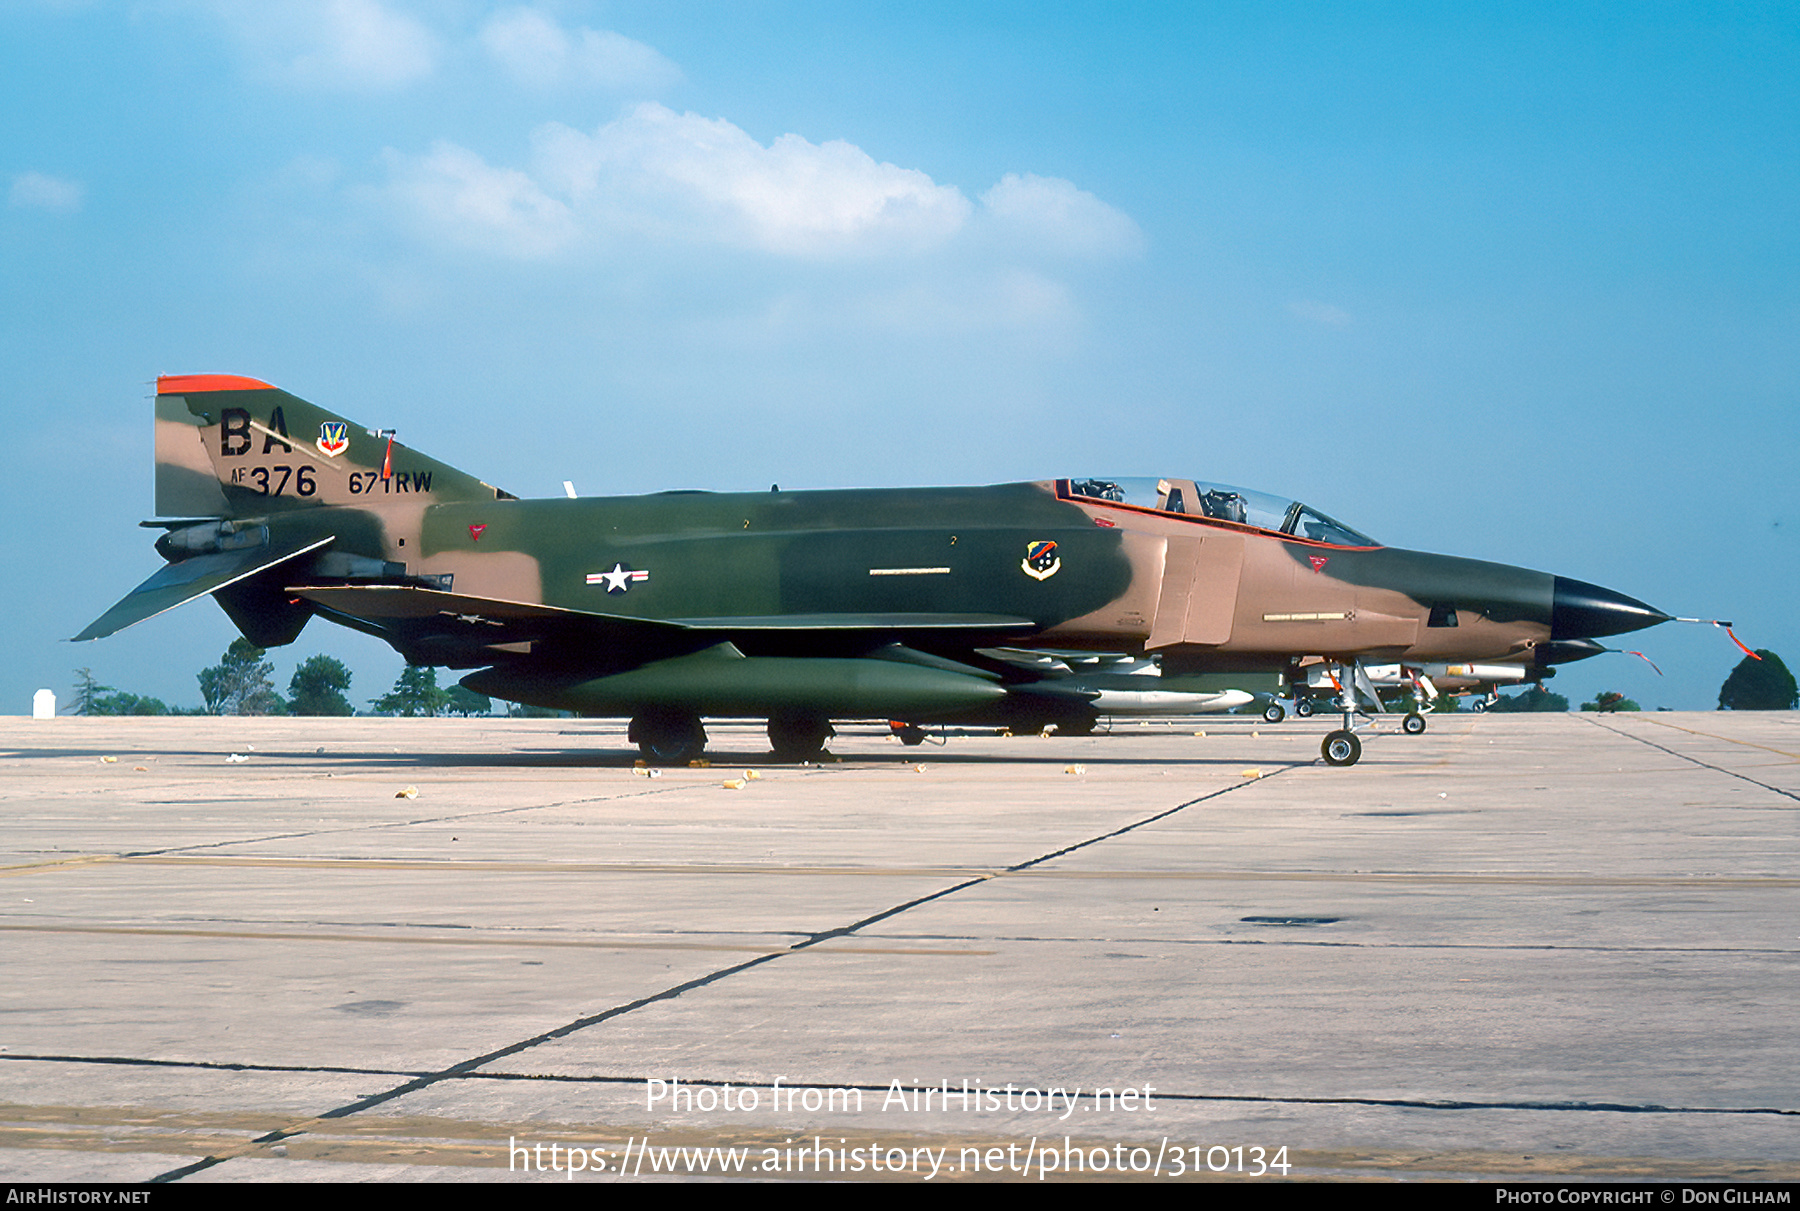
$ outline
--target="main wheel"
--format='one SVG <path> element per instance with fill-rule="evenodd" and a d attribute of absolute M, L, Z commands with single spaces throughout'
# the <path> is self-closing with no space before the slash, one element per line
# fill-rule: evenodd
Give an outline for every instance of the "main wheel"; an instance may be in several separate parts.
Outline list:
<path fill-rule="evenodd" d="M 1280 723 L 1285 719 L 1286 712 L 1279 702 L 1271 702 L 1265 708 L 1262 714 L 1266 722 L 1273 724 Z"/>
<path fill-rule="evenodd" d="M 637 744 L 642 758 L 650 764 L 661 766 L 684 765 L 701 757 L 705 750 L 707 738 L 699 716 L 675 713 L 640 715 L 631 720 L 627 737 Z"/>
<path fill-rule="evenodd" d="M 1296 699 L 1295 706 L 1295 713 L 1302 718 L 1310 717 L 1314 714 L 1315 708 L 1310 698 L 1303 696 Z"/>
<path fill-rule="evenodd" d="M 1354 765 L 1360 759 L 1362 746 L 1359 739 L 1351 732 L 1343 730 L 1330 732 L 1325 738 L 1321 747 L 1321 754 L 1327 764 L 1335 766 L 1345 766 Z"/>
<path fill-rule="evenodd" d="M 778 761 L 797 762 L 815 759 L 823 753 L 826 742 L 836 733 L 828 719 L 816 716 L 771 717 L 767 729 L 774 756 Z"/>
<path fill-rule="evenodd" d="M 1427 723 L 1423 715 L 1417 712 L 1412 712 L 1405 716 L 1402 723 L 1402 729 L 1406 734 L 1415 735 L 1424 733 L 1427 729 Z"/>

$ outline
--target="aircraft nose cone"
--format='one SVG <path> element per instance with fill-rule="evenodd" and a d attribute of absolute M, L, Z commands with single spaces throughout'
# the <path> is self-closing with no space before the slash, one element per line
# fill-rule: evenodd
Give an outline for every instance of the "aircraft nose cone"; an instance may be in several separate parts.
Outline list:
<path fill-rule="evenodd" d="M 1556 575 L 1553 588 L 1552 640 L 1571 640 L 1613 635 L 1637 630 L 1669 620 L 1670 616 L 1638 600 L 1599 586 Z"/>

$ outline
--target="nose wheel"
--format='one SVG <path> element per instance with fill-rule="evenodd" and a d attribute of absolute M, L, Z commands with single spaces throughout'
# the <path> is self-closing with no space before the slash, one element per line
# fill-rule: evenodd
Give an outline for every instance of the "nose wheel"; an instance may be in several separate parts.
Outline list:
<path fill-rule="evenodd" d="M 1336 730 L 1327 735 L 1321 745 L 1321 756 L 1328 765 L 1337 766 L 1353 766 L 1360 758 L 1362 751 L 1361 742 L 1353 732 L 1346 730 Z"/>

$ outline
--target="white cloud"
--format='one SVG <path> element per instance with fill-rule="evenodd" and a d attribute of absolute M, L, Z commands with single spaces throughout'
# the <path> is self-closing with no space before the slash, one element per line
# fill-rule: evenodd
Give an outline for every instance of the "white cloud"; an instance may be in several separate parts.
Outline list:
<path fill-rule="evenodd" d="M 1346 311 L 1336 306 L 1312 300 L 1298 300 L 1288 304 L 1289 312 L 1298 318 L 1333 328 L 1344 328 L 1353 324 L 1353 317 Z"/>
<path fill-rule="evenodd" d="M 795 134 L 784 134 L 765 147 L 732 123 L 647 103 L 589 136 L 555 123 L 541 129 L 534 140 L 541 175 L 587 212 L 692 238 L 797 255 L 907 251 L 940 244 L 964 225 L 972 207 L 956 187 L 937 185 L 926 173 L 878 161 L 844 140 L 814 144 Z"/>
<path fill-rule="evenodd" d="M 82 184 L 35 171 L 29 171 L 14 176 L 9 195 L 10 204 L 15 207 L 49 210 L 54 212 L 69 213 L 80 209 L 86 191 Z"/>
<path fill-rule="evenodd" d="M 240 0 L 213 0 L 208 6 L 249 51 L 257 69 L 287 84 L 354 91 L 393 91 L 433 73 L 441 50 L 439 38 L 419 20 L 374 0 L 267 0 L 261 3 L 245 3 Z"/>
<path fill-rule="evenodd" d="M 570 245 L 577 229 L 567 205 L 546 195 L 530 177 L 518 170 L 490 167 L 476 153 L 440 140 L 426 156 L 412 157 L 388 153 L 392 176 L 386 194 L 419 228 L 421 234 L 434 242 L 442 239 L 464 246 L 525 259 L 544 258 Z"/>
<path fill-rule="evenodd" d="M 1064 179 L 1009 173 L 980 197 L 986 211 L 1014 240 L 1023 240 L 1040 249 L 1069 255 L 1098 258 L 1139 253 L 1144 243 L 1142 232 L 1130 217 Z"/>
<path fill-rule="evenodd" d="M 482 29 L 478 38 L 488 53 L 520 83 L 546 89 L 567 84 L 598 87 L 642 95 L 656 92 L 682 79 L 680 69 L 653 48 L 612 31 L 581 29 L 571 34 L 537 9 L 515 8 L 495 16 Z"/>
<path fill-rule="evenodd" d="M 649 237 L 685 245 L 724 245 L 802 257 L 904 253 L 940 246 L 964 227 L 973 207 L 956 187 L 936 184 L 926 173 L 881 162 L 846 141 L 813 144 L 798 135 L 783 135 L 766 148 L 733 124 L 644 103 L 591 135 L 552 122 L 534 135 L 534 173 L 491 167 L 473 152 L 444 142 L 422 157 L 390 152 L 390 199 L 401 211 L 439 233 L 454 232 L 459 243 L 523 258 L 547 257 L 582 242 Z"/>

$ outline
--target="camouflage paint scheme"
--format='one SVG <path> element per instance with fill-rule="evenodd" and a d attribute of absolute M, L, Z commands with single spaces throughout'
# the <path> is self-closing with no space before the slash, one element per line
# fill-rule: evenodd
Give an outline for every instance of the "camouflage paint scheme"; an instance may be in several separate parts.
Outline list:
<path fill-rule="evenodd" d="M 1208 491 L 1191 480 L 1159 480 L 1154 503 L 1130 503 L 1112 482 L 1061 480 L 967 488 L 741 493 L 673 492 L 639 497 L 523 500 L 253 378 L 207 375 L 159 378 L 156 405 L 156 508 L 166 566 L 76 638 L 98 638 L 209 592 L 253 644 L 290 643 L 313 615 L 381 637 L 413 663 L 476 670 L 463 683 L 506 699 L 634 719 L 634 732 L 668 741 L 657 756 L 691 751 L 701 715 L 769 716 L 778 750 L 816 751 L 834 717 L 1089 727 L 1103 693 L 1145 683 L 1034 656 L 1033 651 L 1113 653 L 1160 666 L 1159 689 L 1200 695 L 1294 671 L 1302 662 L 1503 663 L 1537 679 L 1555 662 L 1593 654 L 1595 637 L 1661 622 L 1666 615 L 1608 590 L 1521 568 L 1381 547 L 1342 527 L 1332 542 L 1181 509 Z"/>

